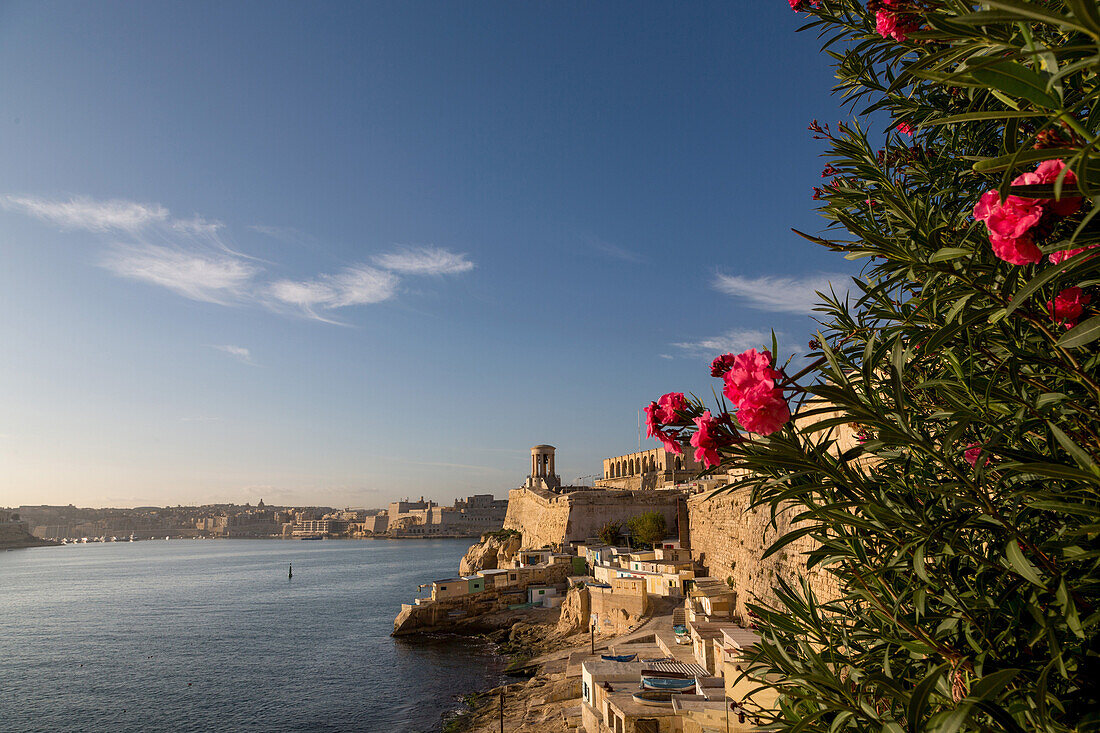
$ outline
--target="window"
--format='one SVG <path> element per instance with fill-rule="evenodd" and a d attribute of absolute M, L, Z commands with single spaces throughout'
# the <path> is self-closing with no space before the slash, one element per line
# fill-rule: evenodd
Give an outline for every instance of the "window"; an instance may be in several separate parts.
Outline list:
<path fill-rule="evenodd" d="M 583 699 L 587 702 L 591 703 L 590 696 L 590 692 L 588 684 L 586 681 L 582 681 L 582 689 Z"/>

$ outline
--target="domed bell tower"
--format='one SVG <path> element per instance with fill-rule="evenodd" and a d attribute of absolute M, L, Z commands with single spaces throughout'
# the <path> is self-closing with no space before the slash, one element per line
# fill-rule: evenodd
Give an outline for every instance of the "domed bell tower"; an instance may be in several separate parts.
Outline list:
<path fill-rule="evenodd" d="M 561 486 L 560 478 L 555 471 L 555 447 L 550 445 L 537 445 L 531 448 L 531 472 L 525 485 L 529 488 L 539 488 L 549 490 L 555 490 Z"/>

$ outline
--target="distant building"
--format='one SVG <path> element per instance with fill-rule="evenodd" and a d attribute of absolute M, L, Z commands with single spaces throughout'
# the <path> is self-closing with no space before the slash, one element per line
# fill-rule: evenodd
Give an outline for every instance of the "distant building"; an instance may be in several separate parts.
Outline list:
<path fill-rule="evenodd" d="M 693 459 L 689 452 L 677 456 L 661 448 L 604 459 L 603 464 L 603 477 L 595 482 L 596 488 L 640 490 L 666 488 L 691 480 L 703 471 L 703 467 Z"/>

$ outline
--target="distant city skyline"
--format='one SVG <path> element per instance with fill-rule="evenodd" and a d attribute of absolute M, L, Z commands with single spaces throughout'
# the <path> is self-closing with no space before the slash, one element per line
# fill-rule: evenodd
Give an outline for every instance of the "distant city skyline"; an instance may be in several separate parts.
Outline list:
<path fill-rule="evenodd" d="M 524 481 L 535 443 L 557 446 L 557 470 L 567 482 L 600 473 L 602 459 L 638 450 L 638 410 L 670 388 L 711 398 L 710 358 L 764 344 L 777 332 L 784 358 L 807 348 L 814 289 L 843 285 L 855 267 L 791 233 L 823 229 L 810 197 L 824 163 L 806 125 L 846 117 L 829 94 L 831 75 L 813 34 L 795 34 L 800 19 L 784 5 L 541 2 L 179 5 L 112 2 L 84 5 L 14 2 L 0 6 L 3 115 L 0 119 L 0 340 L 0 395 L 0 505 L 152 506 L 233 503 L 375 507 L 421 493 L 443 503 L 478 492 L 501 496 Z"/>

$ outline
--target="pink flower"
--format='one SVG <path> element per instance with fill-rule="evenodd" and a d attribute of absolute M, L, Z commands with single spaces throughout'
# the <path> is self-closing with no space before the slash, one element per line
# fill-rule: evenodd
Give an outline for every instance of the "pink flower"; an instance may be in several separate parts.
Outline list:
<path fill-rule="evenodd" d="M 683 449 L 680 443 L 673 434 L 662 431 L 658 431 L 655 437 L 661 442 L 667 452 L 676 455 L 683 455 Z"/>
<path fill-rule="evenodd" d="M 760 385 L 764 385 L 769 389 L 774 388 L 774 380 L 779 374 L 771 368 L 772 356 L 768 350 L 759 353 L 754 349 L 750 349 L 733 358 L 732 367 L 725 373 L 724 378 L 725 383 L 724 394 L 739 407 L 745 398 L 745 394 Z"/>
<path fill-rule="evenodd" d="M 644 410 L 646 417 L 647 437 L 654 438 L 660 433 L 658 414 L 660 409 L 656 402 L 651 402 Z"/>
<path fill-rule="evenodd" d="M 1080 253 L 1093 248 L 1100 247 L 1100 244 L 1093 244 L 1088 247 L 1082 248 L 1072 249 L 1053 252 L 1048 255 L 1048 259 L 1051 264 L 1058 264 L 1075 256 Z"/>
<path fill-rule="evenodd" d="M 1063 161 L 1055 159 L 1042 162 L 1033 174 L 1024 174 L 1021 178 L 1031 175 L 1036 177 L 1036 183 L 1043 184 L 1054 184 L 1061 173 L 1066 167 Z M 1082 202 L 1082 197 L 1064 197 L 1058 200 L 1050 199 L 1039 200 L 1044 204 L 1048 204 L 1055 214 L 1062 216 L 1068 216 L 1079 210 Z M 1076 176 L 1072 170 L 1067 170 L 1063 182 L 1063 194 L 1078 182 Z M 1017 184 L 1014 180 L 1013 185 L 1029 185 L 1027 184 Z"/>
<path fill-rule="evenodd" d="M 990 242 L 995 255 L 1001 259 L 1011 264 L 1022 265 L 1038 263 L 1042 258 L 1042 254 L 1029 235 L 1018 238 L 1003 238 L 990 234 Z"/>
<path fill-rule="evenodd" d="M 978 443 L 969 443 L 964 453 L 965 460 L 973 467 L 975 467 L 982 453 L 983 445 Z M 983 467 L 989 463 L 989 458 L 987 455 L 982 462 Z"/>
<path fill-rule="evenodd" d="M 1091 301 L 1091 296 L 1086 293 L 1079 287 L 1074 286 L 1062 290 L 1053 301 L 1048 301 L 1047 306 L 1048 311 L 1055 322 L 1064 324 L 1066 328 L 1072 328 L 1084 311 L 1085 306 Z"/>
<path fill-rule="evenodd" d="M 681 420 L 676 413 L 688 410 L 688 403 L 683 393 L 669 393 L 662 396 L 657 402 L 658 408 L 656 415 L 659 421 L 664 424 L 675 424 Z"/>
<path fill-rule="evenodd" d="M 911 137 L 913 134 L 913 127 L 906 122 L 900 122 L 894 127 L 898 132 L 906 135 Z"/>
<path fill-rule="evenodd" d="M 907 15 L 884 9 L 879 9 L 876 14 L 876 31 L 884 38 L 893 38 L 897 41 L 904 42 L 910 33 L 918 29 L 919 25 L 913 16 Z"/>
<path fill-rule="evenodd" d="M 790 410 L 780 388 L 768 388 L 762 381 L 749 392 L 739 406 L 736 418 L 746 430 L 764 436 L 774 433 L 791 419 Z"/>
<path fill-rule="evenodd" d="M 1001 203 L 997 190 L 984 193 L 975 206 L 973 212 L 975 219 L 986 223 L 992 248 L 998 257 L 1010 263 L 1020 265 L 1038 263 L 1043 255 L 1030 236 L 1030 230 L 1039 222 L 1043 215 L 1043 209 L 1039 200 L 1027 199 L 1017 196 L 1009 196 Z"/>
<path fill-rule="evenodd" d="M 1041 203 L 1034 199 L 1027 199 L 1015 196 L 1008 196 L 1003 203 L 991 209 L 985 222 L 991 235 L 995 235 L 1002 238 L 1013 239 L 1024 237 L 1042 218 L 1043 210 Z"/>
<path fill-rule="evenodd" d="M 732 353 L 728 353 L 715 358 L 712 362 L 711 369 L 711 375 L 714 377 L 721 377 L 727 373 L 733 366 L 736 357 Z"/>
<path fill-rule="evenodd" d="M 713 418 L 709 410 L 706 410 L 701 417 L 694 418 L 696 429 L 690 440 L 690 444 L 696 448 L 694 459 L 708 468 L 718 465 L 721 461 L 719 450 L 720 444 L 715 431 L 720 421 Z"/>

